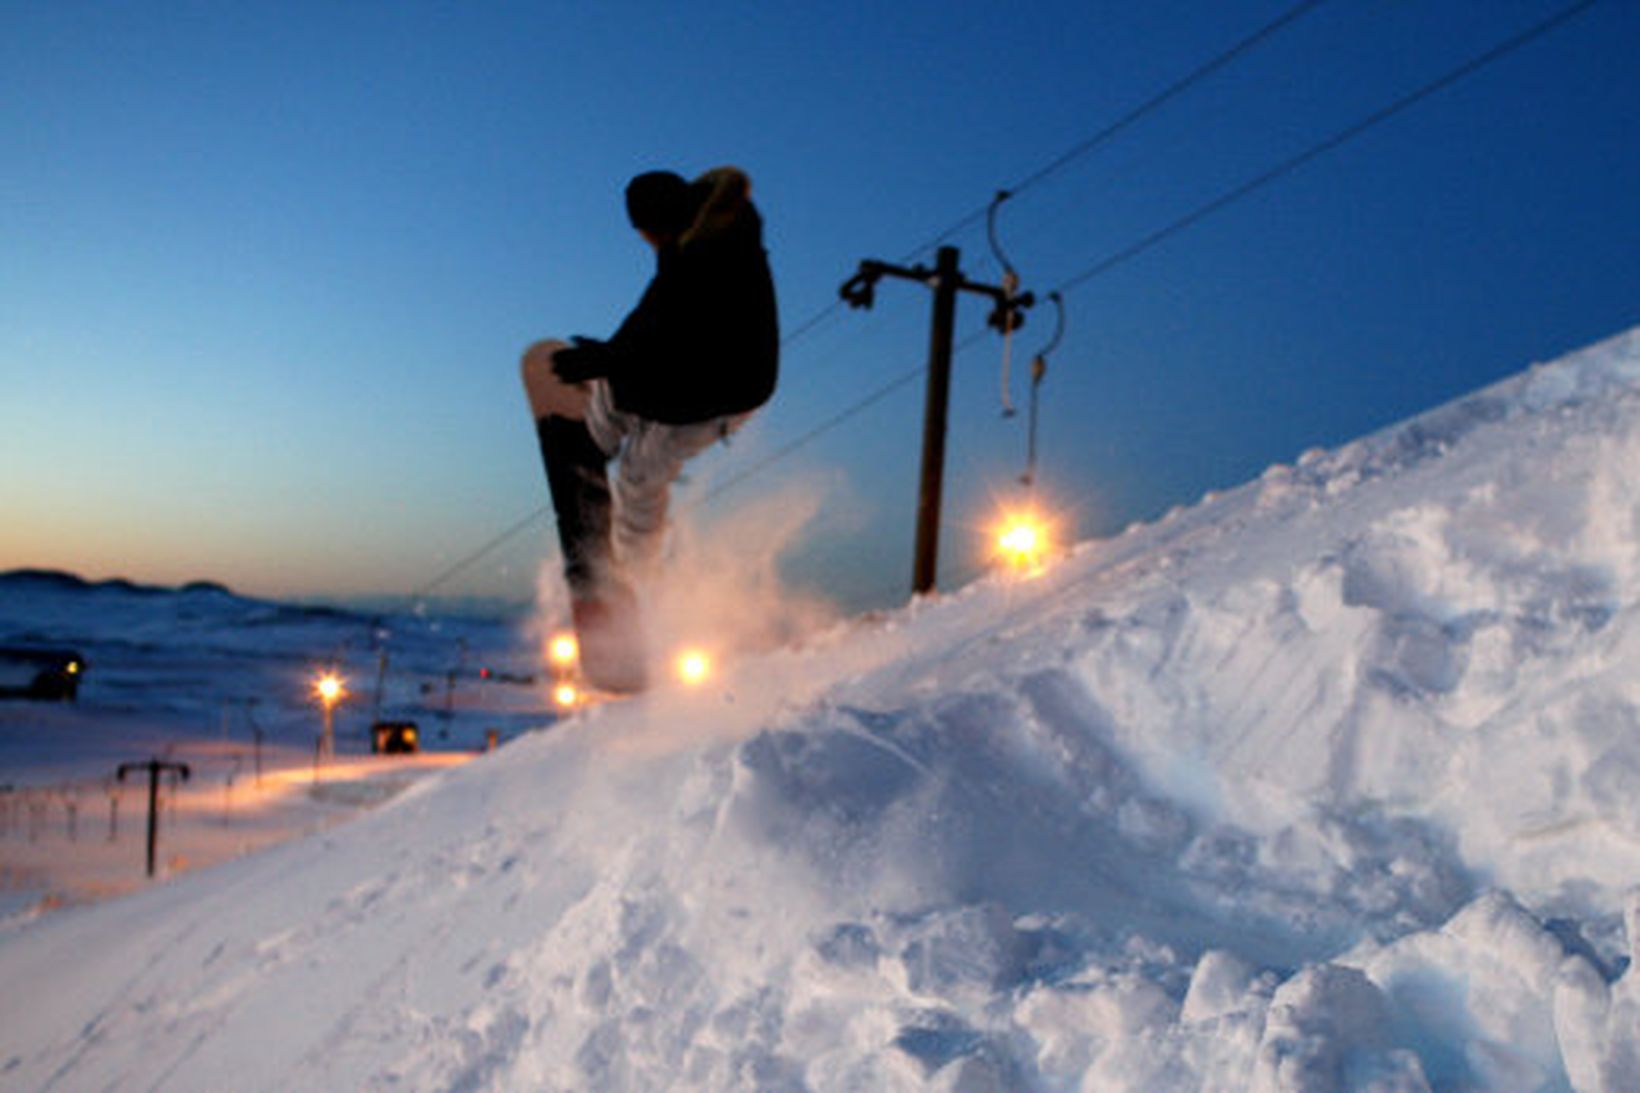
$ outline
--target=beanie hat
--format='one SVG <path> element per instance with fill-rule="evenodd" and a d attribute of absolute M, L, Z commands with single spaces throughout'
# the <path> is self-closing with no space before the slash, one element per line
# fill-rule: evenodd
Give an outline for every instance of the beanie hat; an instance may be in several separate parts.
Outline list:
<path fill-rule="evenodd" d="M 692 222 L 695 210 L 689 185 L 681 176 L 669 171 L 651 171 L 636 176 L 629 183 L 625 192 L 626 205 L 630 221 L 634 228 L 658 235 L 675 236 L 686 230 Z"/>

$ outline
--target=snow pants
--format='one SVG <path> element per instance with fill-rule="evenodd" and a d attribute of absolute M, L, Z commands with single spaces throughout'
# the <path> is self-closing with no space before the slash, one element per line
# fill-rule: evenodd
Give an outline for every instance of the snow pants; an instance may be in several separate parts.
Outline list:
<path fill-rule="evenodd" d="M 522 357 L 523 382 L 537 429 L 556 516 L 566 579 L 575 597 L 593 597 L 603 582 L 645 574 L 658 559 L 666 526 L 670 489 L 687 460 L 734 432 L 750 417 L 749 413 L 685 424 L 663 424 L 622 412 L 614 404 L 608 382 L 600 379 L 573 384 L 561 380 L 552 369 L 552 355 L 568 343 L 546 339 L 531 346 Z M 607 466 L 617 459 L 616 478 L 611 486 Z"/>

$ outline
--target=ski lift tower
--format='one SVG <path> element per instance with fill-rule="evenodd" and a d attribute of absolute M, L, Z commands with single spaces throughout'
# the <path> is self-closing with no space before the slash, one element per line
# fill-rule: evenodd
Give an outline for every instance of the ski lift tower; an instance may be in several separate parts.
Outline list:
<path fill-rule="evenodd" d="M 886 276 L 928 284 L 934 291 L 914 559 L 912 591 L 919 595 L 932 591 L 936 584 L 939 533 L 955 316 L 958 292 L 971 292 L 993 299 L 995 306 L 987 322 L 1006 335 L 1023 324 L 1024 310 L 1035 303 L 1031 293 L 1016 294 L 1010 286 L 984 285 L 968 281 L 959 270 L 960 251 L 951 245 L 939 248 L 933 269 L 920 265 L 904 267 L 873 260 L 862 261 L 856 274 L 840 287 L 840 296 L 850 307 L 867 308 L 873 306 L 876 282 Z"/>

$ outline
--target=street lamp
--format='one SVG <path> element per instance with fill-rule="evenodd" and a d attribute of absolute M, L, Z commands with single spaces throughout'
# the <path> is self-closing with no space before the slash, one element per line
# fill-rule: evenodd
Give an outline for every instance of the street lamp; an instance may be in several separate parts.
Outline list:
<path fill-rule="evenodd" d="M 579 653 L 576 635 L 571 630 L 555 634 L 549 639 L 547 647 L 548 658 L 554 668 L 560 671 L 572 671 L 578 660 Z"/>
<path fill-rule="evenodd" d="M 319 753 L 321 758 L 327 760 L 334 757 L 334 707 L 347 695 L 343 680 L 333 672 L 327 672 L 314 682 L 314 692 L 322 707 L 322 730 L 319 742 Z"/>

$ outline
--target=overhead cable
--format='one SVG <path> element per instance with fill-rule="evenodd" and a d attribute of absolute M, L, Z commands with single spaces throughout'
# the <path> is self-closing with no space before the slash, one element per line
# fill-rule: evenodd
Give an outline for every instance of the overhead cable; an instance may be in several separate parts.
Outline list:
<path fill-rule="evenodd" d="M 1012 196 L 1036 185 L 1132 126 L 1145 117 L 1322 4 L 1326 0 L 1304 0 L 1273 20 L 1160 91 L 1108 125 L 1067 150 L 1056 158 L 1006 189 L 1007 195 Z M 994 206 L 993 202 L 961 218 L 935 237 L 909 253 L 906 261 L 937 246 L 958 233 L 986 218 Z"/>
<path fill-rule="evenodd" d="M 1294 156 L 1278 164 L 1060 283 L 1056 291 L 1068 292 L 1134 258 L 1218 212 L 1356 138 L 1388 120 L 1531 43 L 1591 8 L 1599 0 L 1580 0 L 1498 44 Z"/>

